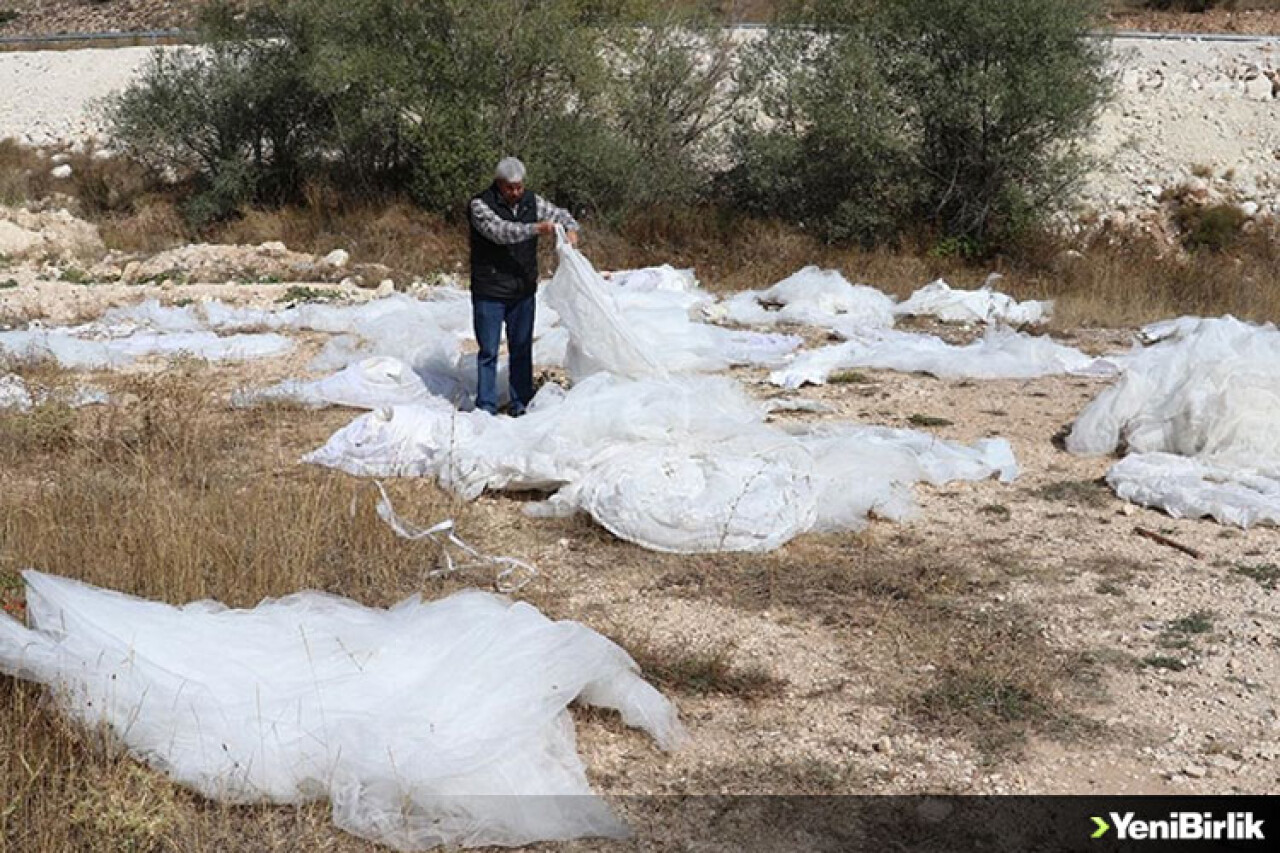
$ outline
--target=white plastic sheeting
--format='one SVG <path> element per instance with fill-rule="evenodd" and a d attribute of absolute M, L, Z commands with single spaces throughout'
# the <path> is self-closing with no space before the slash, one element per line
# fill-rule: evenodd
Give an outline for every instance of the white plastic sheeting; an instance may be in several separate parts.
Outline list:
<path fill-rule="evenodd" d="M 16 374 L 7 374 L 0 377 L 0 411 L 7 409 L 22 412 L 28 411 L 34 406 L 50 402 L 61 403 L 74 408 L 90 405 L 109 403 L 109 395 L 100 388 L 77 386 L 71 389 L 50 389 L 37 387 L 33 394 L 22 377 Z"/>
<path fill-rule="evenodd" d="M 333 405 L 372 410 L 382 407 L 426 402 L 433 395 L 421 378 L 404 362 L 390 357 L 371 357 L 349 365 L 335 374 L 315 381 L 288 380 L 266 389 L 240 391 L 232 396 L 233 405 L 244 406 L 265 402 L 285 402 L 315 408 Z"/>
<path fill-rule="evenodd" d="M 1052 314 L 1052 301 L 1018 301 L 1008 295 L 993 289 L 990 283 L 975 291 L 954 289 L 940 279 L 915 291 L 909 299 L 895 306 L 894 311 L 898 316 L 931 316 L 943 322 L 1021 325 L 1033 325 L 1045 323 Z"/>
<path fill-rule="evenodd" d="M 530 605 L 471 590 L 428 604 L 413 596 L 384 611 L 313 591 L 263 602 L 252 610 L 230 610 L 211 600 L 173 607 L 34 572 L 25 572 L 30 629 L 0 615 L 0 671 L 49 685 L 64 710 L 90 728 L 105 724 L 140 758 L 206 796 L 224 801 L 294 803 L 328 798 L 339 828 L 404 851 L 441 845 L 520 845 L 542 840 L 625 835 L 626 829 L 591 791 L 576 751 L 573 724 L 566 708 L 574 700 L 619 711 L 627 724 L 643 728 L 667 749 L 682 740 L 674 708 L 640 676 L 630 656 L 606 638 L 575 622 L 551 622 Z"/>
<path fill-rule="evenodd" d="M 22 378 L 15 374 L 7 374 L 0 377 L 0 410 L 8 410 L 27 411 L 33 406 L 33 399 Z"/>
<path fill-rule="evenodd" d="M 1221 523 L 1245 528 L 1258 524 L 1280 525 L 1280 467 L 1272 465 L 1265 469 L 1230 467 L 1210 464 L 1199 459 L 1165 453 L 1136 453 L 1125 457 L 1112 466 L 1105 477 L 1119 498 L 1140 505 L 1159 508 L 1175 518 L 1193 518 L 1210 517 Z"/>
<path fill-rule="evenodd" d="M 1109 373 L 1114 371 L 1109 364 L 1045 337 L 1028 336 L 1004 327 L 989 328 L 984 336 L 966 345 L 952 345 L 935 336 L 890 330 L 866 331 L 843 343 L 801 353 L 787 366 L 771 372 L 770 382 L 789 389 L 807 384 L 824 384 L 836 371 L 857 368 L 872 368 L 927 373 L 943 378 L 997 379 L 1002 378 L 1028 378 L 1066 373 Z"/>
<path fill-rule="evenodd" d="M 213 361 L 251 360 L 284 354 L 293 348 L 292 342 L 276 333 L 221 335 L 206 331 L 161 332 L 139 331 L 123 336 L 93 337 L 102 334 L 102 330 L 95 326 L 64 329 L 34 329 L 0 332 L 0 355 L 23 360 L 42 361 L 51 360 L 66 368 L 102 369 L 122 367 L 146 356 L 184 354 Z"/>
<path fill-rule="evenodd" d="M 890 328 L 894 323 L 894 302 L 891 297 L 872 287 L 851 284 L 837 270 L 822 270 L 815 266 L 808 266 L 764 291 L 743 291 L 728 299 L 716 313 L 728 321 L 744 325 L 768 326 L 778 324 L 810 325 L 835 331 L 843 336 L 868 328 Z"/>
<path fill-rule="evenodd" d="M 1071 452 L 1083 454 L 1131 453 L 1108 475 L 1120 496 L 1182 516 L 1208 516 L 1243 527 L 1280 518 L 1280 491 L 1275 484 L 1280 472 L 1280 331 L 1271 326 L 1257 326 L 1226 317 L 1219 319 L 1182 318 L 1149 328 L 1148 336 L 1160 342 L 1125 357 L 1123 374 L 1117 383 L 1100 394 L 1079 416 L 1065 442 Z"/>
<path fill-rule="evenodd" d="M 544 386 L 525 417 L 514 419 L 457 411 L 442 400 L 372 412 L 357 419 L 304 459 L 361 476 L 430 476 L 469 500 L 487 489 L 545 490 L 556 494 L 529 510 L 542 515 L 585 511 L 617 535 L 651 549 L 684 553 L 715 551 L 768 551 L 807 531 L 860 529 L 870 514 L 892 519 L 908 518 L 913 506 L 911 483 L 1017 476 L 1012 451 L 1005 440 L 984 441 L 971 448 L 917 432 L 848 426 L 793 433 L 765 423 L 767 407 L 750 399 L 736 382 L 720 376 L 668 375 L 638 379 L 597 371 L 566 392 Z"/>

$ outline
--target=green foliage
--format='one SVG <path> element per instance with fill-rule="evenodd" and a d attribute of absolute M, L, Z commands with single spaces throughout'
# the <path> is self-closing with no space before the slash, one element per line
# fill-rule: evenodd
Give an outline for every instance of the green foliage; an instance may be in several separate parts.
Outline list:
<path fill-rule="evenodd" d="M 406 192 L 422 206 L 440 213 L 456 213 L 486 182 L 498 157 L 515 153 L 529 165 L 531 186 L 582 212 L 619 213 L 661 200 L 693 198 L 707 182 L 705 145 L 738 108 L 746 88 L 720 98 L 736 67 L 716 18 L 694 12 L 669 12 L 628 0 L 499 0 L 485 4 L 455 0 L 268 0 L 241 17 L 217 5 L 203 19 L 204 50 L 156 56 L 143 77 L 110 107 L 113 132 L 126 150 L 158 169 L 192 180 L 197 191 L 185 211 L 197 225 L 231 215 L 244 205 L 298 199 L 307 185 L 318 181 L 361 193 Z"/>
<path fill-rule="evenodd" d="M 1231 204 L 1202 205 L 1192 204 L 1183 204 L 1175 211 L 1175 220 L 1182 232 L 1182 244 L 1190 251 L 1222 252 L 1231 248 L 1240 237 L 1247 217 L 1238 206 Z"/>
<path fill-rule="evenodd" d="M 292 285 L 281 295 L 277 298 L 276 302 L 293 304 L 304 303 L 330 302 L 340 299 L 342 294 L 338 291 L 333 289 L 322 289 L 299 285 Z"/>
<path fill-rule="evenodd" d="M 1048 213 L 1084 171 L 1079 146 L 1107 93 L 1102 46 L 1084 37 L 1096 10 L 1092 3 L 1069 0 L 885 0 L 876 4 L 812 0 L 801 5 L 796 22 L 806 26 L 772 33 L 756 59 L 771 71 L 771 85 L 763 106 L 769 126 L 763 133 L 750 128 L 738 136 L 740 165 L 732 186 L 746 205 L 808 224 L 828 239 L 872 242 L 921 230 L 936 234 L 938 243 L 981 254 Z"/>

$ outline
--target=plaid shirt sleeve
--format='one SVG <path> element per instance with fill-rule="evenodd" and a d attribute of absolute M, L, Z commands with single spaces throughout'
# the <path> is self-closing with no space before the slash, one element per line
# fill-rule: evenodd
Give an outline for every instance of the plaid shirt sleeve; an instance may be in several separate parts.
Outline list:
<path fill-rule="evenodd" d="M 501 218 L 479 199 L 472 199 L 470 206 L 470 218 L 477 230 L 485 237 L 495 243 L 503 245 L 518 243 L 536 236 L 536 230 L 533 224 L 508 221 Z M 541 219 L 541 199 L 539 199 L 539 216 Z"/>
<path fill-rule="evenodd" d="M 539 221 L 550 220 L 571 231 L 579 230 L 580 226 L 574 217 L 567 211 L 552 204 L 540 196 L 536 196 L 537 206 L 537 217 Z"/>

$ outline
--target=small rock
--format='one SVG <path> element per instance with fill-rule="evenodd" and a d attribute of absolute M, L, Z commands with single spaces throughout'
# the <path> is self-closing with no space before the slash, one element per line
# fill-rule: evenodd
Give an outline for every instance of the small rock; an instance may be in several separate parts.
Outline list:
<path fill-rule="evenodd" d="M 888 736 L 884 736 L 872 746 L 875 751 L 884 755 L 893 755 L 893 746 L 891 738 Z"/>
<path fill-rule="evenodd" d="M 56 179 L 65 179 L 71 177 L 72 173 L 72 167 L 67 164 L 63 164 L 57 166 L 51 170 L 50 175 Z"/>
<path fill-rule="evenodd" d="M 323 263 L 336 268 L 344 268 L 348 263 L 350 258 L 349 253 L 341 249 L 336 249 L 323 257 Z"/>
<path fill-rule="evenodd" d="M 390 279 L 383 279 L 375 290 L 375 297 L 384 297 L 392 295 L 395 291 L 394 281 Z"/>
<path fill-rule="evenodd" d="M 1264 76 L 1258 76 L 1253 79 L 1243 83 L 1244 93 L 1248 98 L 1255 100 L 1270 100 L 1274 97 L 1272 93 L 1273 87 L 1272 81 Z"/>
<path fill-rule="evenodd" d="M 1259 206 L 1256 202 L 1250 201 L 1246 201 L 1239 205 L 1241 211 L 1246 217 L 1251 218 L 1258 214 Z"/>
<path fill-rule="evenodd" d="M 1193 764 L 1188 764 L 1183 767 L 1181 772 L 1188 777 L 1197 779 L 1202 778 L 1207 774 L 1207 770 L 1199 765 Z"/>

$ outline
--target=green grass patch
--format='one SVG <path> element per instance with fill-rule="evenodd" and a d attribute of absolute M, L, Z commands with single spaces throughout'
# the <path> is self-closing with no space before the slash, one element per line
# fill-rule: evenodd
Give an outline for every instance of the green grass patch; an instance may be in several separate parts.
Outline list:
<path fill-rule="evenodd" d="M 951 426 L 954 422 L 948 419 L 924 414 L 915 413 L 909 416 L 907 420 L 912 425 L 918 427 L 942 427 Z"/>
<path fill-rule="evenodd" d="M 295 285 L 289 287 L 276 301 L 280 303 L 307 303 L 335 301 L 341 297 L 341 292 L 335 289 L 322 289 L 305 286 Z"/>
<path fill-rule="evenodd" d="M 1176 672 L 1182 672 L 1188 668 L 1186 663 L 1180 659 L 1165 655 L 1152 655 L 1144 658 L 1140 662 L 1142 667 L 1156 669 L 1161 669 Z"/>
<path fill-rule="evenodd" d="M 1255 565 L 1238 565 L 1232 571 L 1236 574 L 1252 579 L 1268 591 L 1274 591 L 1280 583 L 1280 566 L 1271 563 Z"/>
<path fill-rule="evenodd" d="M 1210 632 L 1213 627 L 1213 612 L 1208 610 L 1197 610 L 1183 617 L 1167 622 L 1166 627 L 1169 632 L 1184 634 L 1204 634 Z"/>
<path fill-rule="evenodd" d="M 857 370 L 847 370 L 835 373 L 828 378 L 828 384 L 848 384 L 861 385 L 874 384 L 874 380 L 864 373 Z"/>

